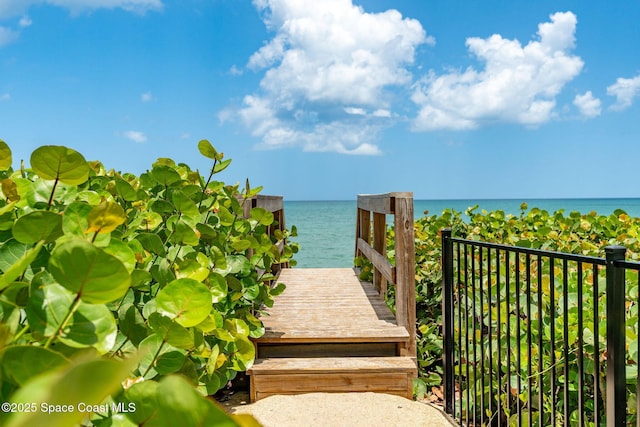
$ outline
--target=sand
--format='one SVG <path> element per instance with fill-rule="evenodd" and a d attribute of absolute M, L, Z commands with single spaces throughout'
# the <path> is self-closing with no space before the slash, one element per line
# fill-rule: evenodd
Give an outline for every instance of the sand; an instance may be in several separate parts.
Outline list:
<path fill-rule="evenodd" d="M 440 408 L 428 403 L 412 401 L 401 397 L 375 393 L 314 393 L 290 396 L 281 395 L 268 397 L 252 404 L 247 404 L 248 396 L 243 392 L 220 404 L 229 412 L 237 414 L 247 413 L 252 415 L 265 427 L 340 427 L 344 426 L 359 427 L 412 427 L 435 426 L 449 427 L 453 425 L 443 414 Z"/>

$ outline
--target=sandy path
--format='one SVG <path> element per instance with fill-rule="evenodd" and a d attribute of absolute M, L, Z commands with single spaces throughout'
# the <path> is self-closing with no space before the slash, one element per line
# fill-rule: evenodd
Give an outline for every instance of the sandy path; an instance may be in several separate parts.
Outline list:
<path fill-rule="evenodd" d="M 232 414 L 250 413 L 265 427 L 339 427 L 346 426 L 359 427 L 421 427 L 425 426 L 448 427 L 454 425 L 445 418 L 440 409 L 430 404 L 412 401 L 401 397 L 374 393 L 312 393 L 292 396 L 274 396 L 263 399 L 253 404 L 246 404 L 249 397 L 245 394 L 238 394 L 229 401 L 221 404 Z"/>

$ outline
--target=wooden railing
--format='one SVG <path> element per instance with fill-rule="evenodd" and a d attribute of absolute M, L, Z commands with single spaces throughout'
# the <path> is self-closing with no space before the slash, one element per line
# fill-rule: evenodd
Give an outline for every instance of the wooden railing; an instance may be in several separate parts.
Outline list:
<path fill-rule="evenodd" d="M 381 195 L 359 195 L 357 201 L 356 244 L 356 256 L 365 256 L 373 265 L 373 283 L 376 289 L 382 294 L 386 293 L 388 283 L 395 285 L 396 319 L 398 324 L 406 328 L 410 336 L 407 352 L 407 356 L 416 357 L 416 308 L 415 285 L 415 256 L 413 192 L 395 192 Z M 386 214 L 394 216 L 393 221 L 395 236 L 395 265 L 391 264 L 387 258 L 386 251 Z M 370 243 L 373 236 L 373 247 Z"/>

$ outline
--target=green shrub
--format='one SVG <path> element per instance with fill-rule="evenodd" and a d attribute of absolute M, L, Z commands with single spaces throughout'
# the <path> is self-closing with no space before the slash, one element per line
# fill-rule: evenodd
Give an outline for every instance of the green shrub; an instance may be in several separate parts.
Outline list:
<path fill-rule="evenodd" d="M 166 158 L 159 159 L 141 176 L 107 170 L 98 162 L 87 162 L 80 153 L 63 146 L 43 146 L 32 152 L 29 169 L 11 170 L 11 149 L 0 140 L 0 358 L 0 401 L 37 404 L 33 411 L 3 415 L 0 425 L 38 425 L 44 415 L 51 425 L 72 425 L 83 421 L 97 425 L 203 425 L 215 420 L 232 425 L 236 424 L 203 396 L 211 395 L 253 364 L 255 353 L 250 337 L 260 337 L 265 331 L 256 314 L 265 305 L 270 307 L 284 286 L 271 287 L 273 266 L 290 262 L 297 247 L 287 242 L 289 231 L 269 234 L 275 215 L 261 208 L 252 209 L 248 218 L 244 217 L 244 203 L 262 188 L 240 187 L 212 179 L 231 163 L 205 139 L 198 144 L 199 151 L 213 163 L 207 179 L 187 166 Z M 44 414 L 40 404 L 75 405 L 71 414 L 60 408 L 55 417 Z M 79 410 L 78 405 L 94 405 Z"/>
<path fill-rule="evenodd" d="M 583 214 L 576 212 L 566 213 L 562 210 L 552 213 L 522 204 L 520 215 L 509 215 L 501 211 L 489 212 L 477 212 L 477 206 L 468 209 L 465 217 L 459 212 L 446 210 L 440 215 L 427 215 L 416 221 L 416 271 L 418 336 L 417 340 L 420 377 L 416 384 L 416 394 L 422 395 L 441 385 L 442 379 L 441 289 L 442 284 L 440 231 L 444 228 L 452 228 L 455 237 L 541 249 L 604 257 L 604 246 L 616 244 L 627 247 L 627 259 L 637 260 L 640 252 L 638 237 L 640 233 L 640 219 L 630 217 L 620 209 L 609 215 L 599 215 L 594 212 Z M 634 298 L 638 295 L 637 278 L 627 284 L 627 303 L 628 373 L 634 375 L 637 362 L 637 305 Z M 584 296 L 585 315 L 584 320 L 585 329 L 593 328 L 593 320 L 589 315 L 594 296 Z M 512 303 L 523 291 L 520 283 L 516 285 L 513 270 L 510 275 L 509 292 Z M 576 328 L 576 300 L 571 300 L 569 307 L 569 330 L 573 332 Z M 577 386 L 575 352 L 571 350 L 569 364 L 571 370 L 570 376 L 576 384 L 571 385 L 572 394 Z M 576 293 L 577 273 L 571 269 L 568 286 L 570 295 Z M 586 374 L 604 376 L 606 364 L 601 364 L 599 373 L 591 372 L 593 365 L 586 360 Z M 600 298 L 598 302 L 601 317 L 600 329 L 606 324 L 604 299 Z M 605 348 L 604 334 L 600 333 L 601 351 Z M 556 276 L 556 287 L 561 286 L 561 276 Z M 490 344 L 485 340 L 480 345 L 486 350 Z M 512 321 L 510 335 L 517 335 Z M 635 399 L 635 391 L 629 391 L 629 399 Z M 502 334 L 507 335 L 506 325 L 501 325 Z M 549 306 L 549 298 L 546 294 L 543 304 Z M 545 271 L 549 271 L 549 265 L 538 266 Z M 512 373 L 526 378 L 526 372 Z M 605 280 L 601 280 L 601 293 Z M 538 349 L 546 354 L 550 350 Z M 487 357 L 481 351 L 479 357 Z M 527 327 L 523 320 L 521 328 Z M 503 408 L 507 414 L 511 409 Z M 585 287 L 590 283 L 587 277 Z M 521 329 L 520 334 L 525 334 L 525 330 Z M 393 237 L 393 229 L 388 232 Z M 534 347 L 537 340 L 534 336 Z M 521 400 L 528 397 L 520 396 Z M 460 384 L 463 389 L 467 386 Z"/>

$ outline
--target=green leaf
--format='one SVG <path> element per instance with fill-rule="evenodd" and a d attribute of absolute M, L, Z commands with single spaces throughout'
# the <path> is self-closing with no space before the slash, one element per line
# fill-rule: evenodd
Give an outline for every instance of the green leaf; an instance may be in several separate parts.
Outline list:
<path fill-rule="evenodd" d="M 59 353 L 46 348 L 29 345 L 30 346 L 14 346 L 6 348 L 2 355 L 2 369 L 4 377 L 18 385 L 24 385 L 27 381 L 36 376 L 67 363 L 67 359 Z"/>
<path fill-rule="evenodd" d="M 262 208 L 253 208 L 250 215 L 252 219 L 256 221 L 262 225 L 268 226 L 272 224 L 274 220 L 274 215 L 273 213 Z"/>
<path fill-rule="evenodd" d="M 88 405 L 98 405 L 108 396 L 116 391 L 121 387 L 121 383 L 130 373 L 132 366 L 132 361 L 122 361 L 111 359 L 76 360 L 75 361 L 55 370 L 47 372 L 34 378 L 28 382 L 13 395 L 11 401 L 16 403 L 35 404 L 38 410 L 34 412 L 26 412 L 16 413 L 6 422 L 6 427 L 29 427 L 33 426 L 64 427 L 80 424 L 88 413 L 76 410 L 68 411 L 55 410 L 55 406 L 67 405 L 77 409 L 79 404 Z M 42 411 L 43 404 L 46 408 L 53 407 L 52 411 Z"/>
<path fill-rule="evenodd" d="M 255 347 L 253 343 L 246 337 L 242 336 L 237 336 L 235 343 L 237 350 L 233 355 L 234 368 L 238 371 L 245 371 L 251 367 L 255 359 Z"/>
<path fill-rule="evenodd" d="M 159 385 L 156 381 L 144 381 L 135 384 L 126 390 L 125 389 L 123 401 L 126 403 L 133 403 L 135 406 L 135 411 L 127 413 L 127 417 L 136 424 L 140 426 L 147 424 L 158 411 L 157 392 Z"/>
<path fill-rule="evenodd" d="M 117 204 L 103 200 L 100 204 L 92 208 L 87 217 L 88 228 L 87 232 L 95 232 L 105 234 L 111 232 L 126 221 L 126 216 L 122 207 Z"/>
<path fill-rule="evenodd" d="M 210 314 L 212 307 L 212 297 L 208 288 L 203 284 L 192 279 L 183 278 L 175 280 L 170 283 L 159 292 L 156 298 L 156 302 L 158 311 L 176 320 L 176 322 L 185 327 L 195 326 L 204 320 Z"/>
<path fill-rule="evenodd" d="M 163 186 L 168 187 L 173 185 L 182 181 L 180 175 L 172 168 L 168 166 L 157 166 L 152 168 L 151 174 L 155 180 Z"/>
<path fill-rule="evenodd" d="M 210 290 L 212 297 L 212 302 L 215 303 L 222 301 L 226 297 L 228 293 L 228 286 L 226 281 L 224 277 L 219 274 L 213 272 L 209 274 L 209 280 Z"/>
<path fill-rule="evenodd" d="M 208 399 L 201 395 L 189 384 L 185 378 L 177 375 L 172 375 L 164 378 L 156 385 L 141 383 L 135 385 L 125 392 L 125 398 L 130 401 L 136 403 L 136 410 L 139 404 L 142 409 L 141 414 L 137 412 L 128 415 L 133 421 L 141 425 L 157 427 L 172 427 L 179 426 L 190 427 L 205 426 L 228 427 L 240 427 L 235 421 L 221 409 Z"/>
<path fill-rule="evenodd" d="M 213 160 L 221 160 L 222 157 L 220 156 L 211 143 L 207 140 L 201 140 L 198 144 L 198 149 L 200 153 L 204 156 Z"/>
<path fill-rule="evenodd" d="M 87 181 L 89 174 L 90 168 L 84 157 L 75 150 L 62 146 L 51 146 L 41 146 L 33 152 L 30 160 L 32 168 L 37 175 L 44 179 L 55 180 L 71 185 L 80 185 Z"/>
<path fill-rule="evenodd" d="M 13 235 L 16 240 L 23 243 L 33 243 L 43 241 L 46 243 L 52 242 L 64 234 L 62 225 L 63 223 L 63 217 L 59 214 L 47 211 L 35 211 L 19 218 L 15 223 L 12 230 Z"/>
<path fill-rule="evenodd" d="M 122 297 L 129 290 L 130 276 L 122 262 L 112 255 L 84 240 L 70 240 L 57 246 L 54 250 L 49 261 L 49 268 L 52 275 L 61 285 L 75 293 L 79 294 L 84 302 L 98 304 L 108 303 Z"/>
<path fill-rule="evenodd" d="M 112 255 L 119 259 L 123 264 L 128 272 L 131 273 L 135 270 L 136 262 L 135 254 L 131 248 L 127 244 L 120 240 L 112 239 L 107 246 L 102 249 L 107 253 Z"/>
<path fill-rule="evenodd" d="M 220 273 L 224 276 L 231 274 L 236 274 L 242 277 L 248 276 L 251 272 L 251 265 L 248 259 L 241 255 L 230 255 L 226 257 L 226 261 L 227 267 Z"/>
<path fill-rule="evenodd" d="M 121 333 L 125 335 L 134 345 L 138 346 L 142 340 L 146 339 L 148 332 L 144 319 L 134 304 L 123 304 L 118 311 L 118 324 Z"/>
<path fill-rule="evenodd" d="M 82 202 L 74 202 L 69 204 L 64 211 L 62 228 L 65 234 L 72 234 L 83 239 L 88 228 L 88 222 L 87 218 L 92 209 L 92 208 L 89 204 Z"/>
<path fill-rule="evenodd" d="M 200 214 L 199 210 L 195 202 L 185 195 L 182 191 L 177 190 L 172 193 L 172 202 L 176 209 L 186 215 L 192 216 Z"/>
<path fill-rule="evenodd" d="M 191 349 L 194 345 L 194 336 L 191 332 L 173 320 L 159 313 L 152 313 L 148 320 L 149 325 L 159 337 L 169 344 L 177 348 L 186 349 Z"/>
<path fill-rule="evenodd" d="M 81 303 L 78 308 L 74 313 L 68 326 L 60 337 L 60 341 L 68 346 L 77 348 L 92 347 L 96 349 L 100 354 L 104 354 L 110 351 L 114 346 L 117 334 L 117 327 L 115 319 L 111 311 L 104 305 L 91 304 Z"/>
<path fill-rule="evenodd" d="M 218 173 L 221 172 L 227 168 L 230 164 L 232 160 L 233 159 L 229 159 L 222 161 L 214 166 L 214 173 Z"/>
<path fill-rule="evenodd" d="M 174 230 L 170 238 L 171 242 L 181 245 L 186 245 L 195 246 L 199 244 L 199 239 L 197 235 L 193 229 L 188 224 L 181 220 L 180 220 L 175 223 Z"/>
<path fill-rule="evenodd" d="M 165 256 L 166 252 L 165 247 L 162 241 L 158 235 L 154 233 L 139 233 L 135 238 L 140 242 L 145 250 L 154 254 L 161 256 Z"/>
<path fill-rule="evenodd" d="M 37 257 L 44 243 L 41 240 L 36 246 L 26 251 L 20 258 L 16 258 L 15 262 L 8 268 L 4 272 L 0 277 L 0 291 L 11 284 L 15 280 L 22 275 L 25 271 Z M 1 254 L 6 244 L 0 247 L 0 258 L 7 259 L 5 254 Z"/>
<path fill-rule="evenodd" d="M 7 170 L 11 168 L 12 162 L 12 154 L 10 149 L 8 145 L 4 141 L 0 139 L 0 170 Z"/>
<path fill-rule="evenodd" d="M 185 354 L 183 350 L 174 347 L 164 341 L 161 337 L 154 333 L 145 338 L 140 344 L 140 350 L 142 355 L 139 367 L 140 372 L 145 378 L 149 379 L 154 378 L 157 374 L 164 375 L 179 371 L 185 362 Z"/>
<path fill-rule="evenodd" d="M 61 323 L 69 311 L 74 299 L 74 295 L 69 291 L 63 287 L 55 283 L 47 284 L 33 283 L 31 291 L 31 297 L 25 310 L 30 327 L 35 337 L 49 337 L 58 331 Z"/>
<path fill-rule="evenodd" d="M 117 193 L 126 201 L 133 201 L 137 200 L 137 193 L 135 189 L 126 181 L 117 177 L 115 181 L 116 189 Z"/>

